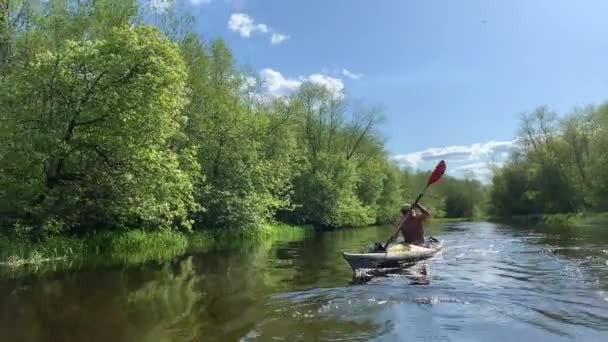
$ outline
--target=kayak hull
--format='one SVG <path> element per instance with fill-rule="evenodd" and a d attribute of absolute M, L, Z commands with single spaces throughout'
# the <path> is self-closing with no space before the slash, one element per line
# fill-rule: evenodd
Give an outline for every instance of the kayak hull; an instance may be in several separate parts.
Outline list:
<path fill-rule="evenodd" d="M 382 269 L 399 268 L 415 262 L 421 260 L 427 259 L 435 255 L 443 246 L 443 241 L 436 241 L 430 241 L 421 246 L 402 244 L 406 248 L 393 248 L 392 252 L 390 247 L 388 252 L 364 253 L 355 253 L 343 252 L 343 257 L 349 264 L 354 271 L 362 269 Z"/>

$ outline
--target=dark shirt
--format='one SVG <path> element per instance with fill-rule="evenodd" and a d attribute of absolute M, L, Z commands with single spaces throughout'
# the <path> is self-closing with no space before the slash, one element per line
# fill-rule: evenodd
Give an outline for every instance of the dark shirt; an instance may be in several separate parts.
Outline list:
<path fill-rule="evenodd" d="M 417 215 L 410 215 L 406 221 L 402 223 L 401 228 L 401 232 L 405 243 L 415 244 L 419 245 L 424 244 L 424 228 L 422 223 L 426 217 L 422 213 L 417 213 Z"/>

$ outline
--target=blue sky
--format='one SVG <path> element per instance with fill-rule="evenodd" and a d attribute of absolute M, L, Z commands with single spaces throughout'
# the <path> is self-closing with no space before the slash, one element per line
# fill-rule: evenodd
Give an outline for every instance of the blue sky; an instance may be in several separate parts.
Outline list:
<path fill-rule="evenodd" d="M 430 167 L 443 156 L 452 170 L 464 171 L 468 165 L 476 169 L 493 156 L 501 161 L 516 130 L 520 114 L 545 104 L 562 114 L 576 106 L 598 103 L 608 98 L 608 69 L 605 61 L 608 55 L 608 1 L 602 0 L 493 0 L 425 1 L 290 0 L 183 0 L 196 18 L 195 29 L 205 40 L 220 37 L 226 40 L 239 64 L 247 66 L 274 85 L 272 90 L 283 94 L 294 90 L 302 79 L 315 79 L 344 93 L 348 99 L 360 100 L 370 105 L 382 105 L 388 118 L 381 129 L 387 139 L 388 151 L 403 163 L 422 168 Z"/>

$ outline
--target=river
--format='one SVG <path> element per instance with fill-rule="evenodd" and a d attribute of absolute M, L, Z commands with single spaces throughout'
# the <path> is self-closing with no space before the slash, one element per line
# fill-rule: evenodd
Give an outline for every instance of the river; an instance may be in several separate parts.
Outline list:
<path fill-rule="evenodd" d="M 608 227 L 570 228 L 525 228 L 481 222 L 436 223 L 430 230 L 432 235 L 445 241 L 444 250 L 433 258 L 419 263 L 405 273 L 375 278 L 363 284 L 353 283 L 351 270 L 339 252 L 346 250 L 359 250 L 371 242 L 386 239 L 389 227 L 375 227 L 311 233 L 303 238 L 262 243 L 258 245 L 183 256 L 168 263 L 108 268 L 80 267 L 76 269 L 0 279 L 0 341 L 360 341 L 608 341 Z"/>

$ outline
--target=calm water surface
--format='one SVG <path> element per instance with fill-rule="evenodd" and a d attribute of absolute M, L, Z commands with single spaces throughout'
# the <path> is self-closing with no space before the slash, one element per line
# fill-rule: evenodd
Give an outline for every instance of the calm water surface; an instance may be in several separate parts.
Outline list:
<path fill-rule="evenodd" d="M 358 341 L 608 341 L 608 227 L 565 229 L 518 228 L 488 223 L 465 223 L 436 224 L 432 229 L 433 236 L 445 239 L 445 249 L 435 257 L 412 267 L 407 273 L 374 279 L 363 285 L 353 285 L 351 270 L 339 253 L 344 250 L 358 250 L 373 241 L 382 241 L 388 234 L 388 228 L 378 227 L 311 234 L 303 239 L 267 242 L 258 246 L 184 256 L 167 264 L 148 264 L 135 267 L 97 268 L 45 273 L 41 275 L 0 279 L 0 341 Z"/>

